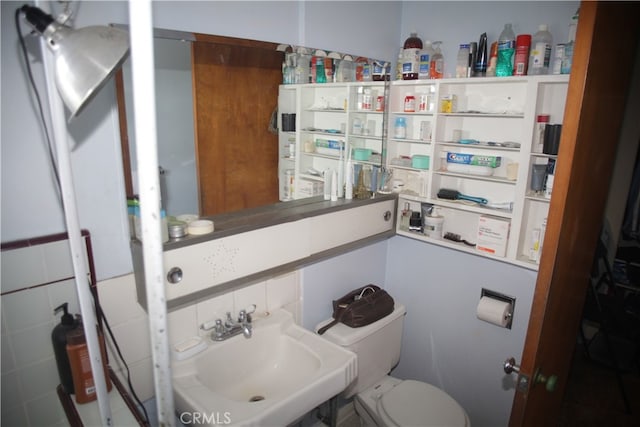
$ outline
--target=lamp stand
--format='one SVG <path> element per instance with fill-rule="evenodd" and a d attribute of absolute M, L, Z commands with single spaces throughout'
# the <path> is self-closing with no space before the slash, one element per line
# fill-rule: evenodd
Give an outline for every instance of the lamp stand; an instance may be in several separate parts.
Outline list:
<path fill-rule="evenodd" d="M 53 133 L 65 220 L 70 247 L 76 287 L 83 324 L 98 402 L 101 419 L 104 426 L 112 426 L 112 421 L 110 403 L 104 374 L 104 370 L 98 338 L 96 317 L 89 287 L 86 256 L 83 248 L 84 244 L 80 228 L 70 158 L 70 154 L 67 137 L 67 131 L 63 103 L 57 92 L 54 72 L 55 68 L 54 60 L 52 55 L 42 54 L 51 117 Z M 44 38 L 40 38 L 41 48 L 43 54 L 48 49 Z M 40 6 L 48 7 L 44 0 Z"/>

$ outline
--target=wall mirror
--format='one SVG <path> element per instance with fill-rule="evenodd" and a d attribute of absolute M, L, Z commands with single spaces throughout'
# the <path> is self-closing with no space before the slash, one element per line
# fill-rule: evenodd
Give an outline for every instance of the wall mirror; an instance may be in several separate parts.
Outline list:
<path fill-rule="evenodd" d="M 283 78 L 282 69 L 284 54 L 277 43 L 169 30 L 155 29 L 154 33 L 158 150 L 162 203 L 168 215 L 193 214 L 207 216 L 277 203 L 279 199 L 278 160 L 278 136 L 273 121 L 278 103 L 278 90 Z M 116 86 L 127 197 L 137 194 L 137 183 L 131 83 L 131 65 L 128 59 L 116 77 Z"/>

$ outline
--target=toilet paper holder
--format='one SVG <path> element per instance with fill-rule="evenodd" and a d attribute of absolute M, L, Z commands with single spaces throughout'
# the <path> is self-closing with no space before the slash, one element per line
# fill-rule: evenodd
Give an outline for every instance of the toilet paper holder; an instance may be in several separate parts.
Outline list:
<path fill-rule="evenodd" d="M 515 308 L 516 298 L 494 291 L 482 287 L 480 298 L 486 297 L 505 302 L 510 304 L 510 309 L 506 315 L 508 318 L 507 323 L 504 327 L 511 330 L 512 325 L 514 312 Z"/>

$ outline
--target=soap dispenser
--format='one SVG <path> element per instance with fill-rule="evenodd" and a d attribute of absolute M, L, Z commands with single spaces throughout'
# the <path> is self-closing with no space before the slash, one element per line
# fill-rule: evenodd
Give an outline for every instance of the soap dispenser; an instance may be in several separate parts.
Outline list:
<path fill-rule="evenodd" d="M 75 397 L 76 403 L 81 404 L 93 401 L 97 399 L 96 389 L 93 377 L 92 368 L 90 362 L 90 356 L 83 326 L 81 318 L 77 321 L 78 327 L 68 333 L 66 349 L 68 355 L 75 392 Z M 98 330 L 98 337 L 107 391 L 111 391 L 112 385 L 109 376 L 106 360 L 106 350 L 103 336 Z"/>
<path fill-rule="evenodd" d="M 66 302 L 54 309 L 54 314 L 57 314 L 61 311 L 63 311 L 61 322 L 54 327 L 51 335 L 60 382 L 66 392 L 70 394 L 74 393 L 74 388 L 71 370 L 66 348 L 67 342 L 67 333 L 77 327 L 74 317 L 68 313 L 68 303 Z"/>

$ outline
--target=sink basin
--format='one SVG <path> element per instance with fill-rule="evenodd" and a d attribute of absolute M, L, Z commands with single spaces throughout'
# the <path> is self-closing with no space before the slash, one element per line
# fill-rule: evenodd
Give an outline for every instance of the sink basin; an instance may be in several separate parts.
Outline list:
<path fill-rule="evenodd" d="M 294 421 L 323 402 L 341 392 L 357 377 L 356 355 L 295 324 L 291 313 L 280 309 L 261 319 L 254 321 L 252 338 L 247 339 L 240 335 L 221 342 L 210 342 L 207 349 L 187 360 L 173 362 L 173 387 L 177 413 L 201 414 L 201 420 L 216 425 L 223 421 L 227 424 L 253 426 L 284 426 Z"/>

